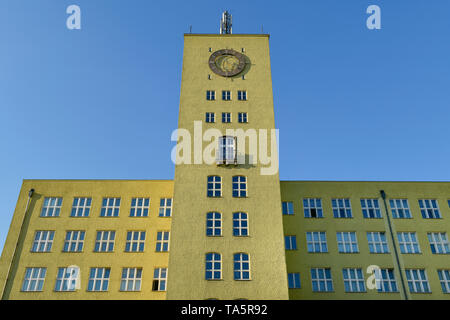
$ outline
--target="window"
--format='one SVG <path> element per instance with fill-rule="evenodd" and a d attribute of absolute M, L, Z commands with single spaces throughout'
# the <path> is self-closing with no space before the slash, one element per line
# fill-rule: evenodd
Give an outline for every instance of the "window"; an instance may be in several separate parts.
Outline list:
<path fill-rule="evenodd" d="M 330 292 L 334 291 L 331 273 L 331 269 L 329 268 L 311 268 L 311 272 L 312 286 L 313 292 Z"/>
<path fill-rule="evenodd" d="M 54 231 L 36 231 L 35 236 L 32 247 L 31 252 L 50 252 L 51 250 L 52 245 L 54 237 Z"/>
<path fill-rule="evenodd" d="M 427 277 L 425 269 L 405 269 L 406 276 L 410 292 L 413 293 L 430 293 L 431 291 L 429 286 Z"/>
<path fill-rule="evenodd" d="M 221 255 L 218 253 L 207 253 L 206 256 L 205 277 L 206 280 L 220 280 L 222 277 L 222 266 Z"/>
<path fill-rule="evenodd" d="M 222 122 L 225 123 L 231 123 L 231 113 L 227 112 L 223 112 L 222 115 Z"/>
<path fill-rule="evenodd" d="M 321 200 L 320 198 L 305 198 L 303 199 L 304 213 L 304 217 L 307 218 L 323 218 L 323 212 Z"/>
<path fill-rule="evenodd" d="M 239 90 L 238 93 L 238 100 L 241 101 L 246 101 L 247 99 L 247 92 L 244 90 Z"/>
<path fill-rule="evenodd" d="M 147 217 L 149 212 L 150 199 L 148 198 L 132 198 L 131 205 L 130 213 L 130 217 Z"/>
<path fill-rule="evenodd" d="M 344 268 L 343 271 L 343 276 L 344 282 L 345 292 L 366 292 L 365 283 L 364 277 L 361 268 Z"/>
<path fill-rule="evenodd" d="M 222 183 L 221 178 L 220 176 L 208 176 L 207 179 L 207 197 L 221 197 L 222 193 L 221 192 Z"/>
<path fill-rule="evenodd" d="M 31 268 L 26 268 L 25 276 L 23 282 L 21 291 L 27 291 L 25 292 L 36 291 L 42 291 L 45 279 L 46 273 L 46 268 L 39 268 L 33 267 Z"/>
<path fill-rule="evenodd" d="M 389 249 L 385 234 L 385 232 L 367 232 L 367 237 L 369 248 L 370 253 L 389 253 Z"/>
<path fill-rule="evenodd" d="M 340 253 L 357 253 L 359 252 L 357 240 L 355 232 L 337 232 L 337 235 L 338 249 Z"/>
<path fill-rule="evenodd" d="M 401 253 L 405 254 L 409 254 L 420 253 L 420 250 L 418 241 L 415 232 L 398 232 L 397 235 Z"/>
<path fill-rule="evenodd" d="M 215 91 L 209 90 L 207 91 L 206 92 L 206 100 L 211 101 L 215 100 Z"/>
<path fill-rule="evenodd" d="M 238 254 L 234 254 L 234 280 L 250 280 L 250 266 L 249 255 L 245 253 L 236 253 Z"/>
<path fill-rule="evenodd" d="M 241 123 L 248 123 L 248 117 L 247 112 L 239 112 L 238 115 L 238 122 Z"/>
<path fill-rule="evenodd" d="M 232 181 L 232 193 L 233 197 L 247 197 L 247 178 L 244 176 L 233 176 Z"/>
<path fill-rule="evenodd" d="M 115 231 L 98 231 L 97 234 L 94 251 L 97 252 L 112 252 L 114 249 L 115 235 Z"/>
<path fill-rule="evenodd" d="M 90 213 L 92 199 L 90 198 L 74 198 L 74 199 L 71 212 L 71 217 L 88 217 Z"/>
<path fill-rule="evenodd" d="M 167 272 L 167 268 L 155 268 L 154 271 L 154 276 L 153 280 L 152 291 L 166 291 Z"/>
<path fill-rule="evenodd" d="M 438 206 L 437 200 L 429 199 L 420 199 L 419 201 L 419 205 L 421 213 L 423 218 L 428 219 L 436 219 L 441 218 L 440 212 Z"/>
<path fill-rule="evenodd" d="M 379 292 L 398 292 L 398 289 L 393 269 L 375 269 L 375 275 L 377 290 Z"/>
<path fill-rule="evenodd" d="M 206 115 L 206 123 L 214 123 L 215 121 L 215 113 L 213 112 L 207 112 Z"/>
<path fill-rule="evenodd" d="M 171 216 L 172 202 L 172 198 L 161 198 L 160 200 L 159 217 L 169 217 Z"/>
<path fill-rule="evenodd" d="M 79 288 L 77 284 L 79 280 L 79 268 L 77 267 L 60 267 L 62 268 L 58 268 L 57 278 L 55 284 L 55 288 L 54 290 L 58 292 L 63 291 L 74 291 Z"/>
<path fill-rule="evenodd" d="M 110 274 L 110 268 L 91 268 L 90 273 L 88 284 L 88 290 L 86 291 L 107 291 L 108 289 Z"/>
<path fill-rule="evenodd" d="M 450 270 L 438 270 L 438 275 L 443 293 L 450 293 Z"/>
<path fill-rule="evenodd" d="M 412 216 L 409 208 L 409 204 L 407 199 L 393 199 L 391 200 L 390 201 L 390 205 L 393 218 L 412 218 Z"/>
<path fill-rule="evenodd" d="M 236 212 L 234 213 L 233 214 L 233 236 L 248 236 L 248 217 L 247 213 L 241 212 Z"/>
<path fill-rule="evenodd" d="M 169 231 L 160 231 L 162 232 L 157 232 L 156 251 L 157 252 L 167 252 L 169 249 Z"/>
<path fill-rule="evenodd" d="M 142 268 L 123 268 L 122 272 L 122 276 L 120 288 L 120 291 L 140 291 L 141 289 L 142 277 Z"/>
<path fill-rule="evenodd" d="M 63 252 L 82 252 L 85 238 L 85 231 L 67 231 L 66 234 L 63 250 Z"/>
<path fill-rule="evenodd" d="M 348 199 L 332 199 L 332 204 L 333 214 L 335 218 L 352 218 L 352 213 L 351 208 L 350 199 L 346 198 Z"/>
<path fill-rule="evenodd" d="M 307 248 L 308 252 L 313 253 L 321 253 L 328 252 L 327 245 L 326 232 L 307 232 L 306 235 L 307 244 Z"/>
<path fill-rule="evenodd" d="M 297 289 L 301 288 L 300 279 L 300 274 L 298 273 L 288 273 L 288 288 L 291 289 Z"/>
<path fill-rule="evenodd" d="M 222 218 L 221 213 L 215 212 L 209 212 L 208 214 L 207 212 L 206 227 L 206 235 L 209 236 L 221 236 L 222 234 Z"/>
<path fill-rule="evenodd" d="M 285 249 L 288 250 L 296 250 L 297 248 L 296 240 L 296 236 L 285 236 Z"/>
<path fill-rule="evenodd" d="M 450 250 L 449 245 L 447 234 L 445 232 L 441 233 L 428 233 L 428 239 L 430 244 L 431 250 L 433 254 L 450 254 Z"/>
<path fill-rule="evenodd" d="M 43 206 L 41 212 L 41 217 L 57 217 L 59 216 L 62 204 L 62 198 L 52 197 L 46 197 L 44 200 Z"/>
<path fill-rule="evenodd" d="M 127 233 L 125 249 L 125 252 L 143 252 L 144 250 L 145 241 L 146 233 L 145 231 L 131 231 Z"/>
<path fill-rule="evenodd" d="M 362 199 L 360 200 L 362 209 L 363 217 L 366 218 L 382 218 L 381 212 L 378 199 Z"/>
<path fill-rule="evenodd" d="M 103 198 L 103 199 L 100 217 L 117 217 L 119 216 L 120 202 L 120 198 Z"/>
<path fill-rule="evenodd" d="M 285 215 L 292 215 L 294 214 L 293 203 L 294 202 L 288 201 L 283 201 L 282 204 L 282 214 Z"/>
<path fill-rule="evenodd" d="M 236 137 L 228 136 L 223 136 L 219 138 L 219 146 L 217 154 L 217 160 L 218 164 L 229 164 L 236 163 L 237 159 Z"/>
<path fill-rule="evenodd" d="M 222 100 L 228 101 L 231 100 L 231 91 L 227 90 L 223 90 L 222 93 Z"/>

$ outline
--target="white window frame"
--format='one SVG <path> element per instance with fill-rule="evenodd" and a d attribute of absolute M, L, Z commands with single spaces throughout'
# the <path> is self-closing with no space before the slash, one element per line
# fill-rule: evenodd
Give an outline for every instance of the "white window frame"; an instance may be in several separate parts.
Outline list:
<path fill-rule="evenodd" d="M 247 177 L 245 176 L 240 175 L 236 176 L 232 176 L 232 196 L 235 198 L 243 198 L 248 197 L 248 184 Z M 242 185 L 244 185 L 244 188 L 242 188 Z M 236 195 L 234 194 L 237 193 Z"/>
<path fill-rule="evenodd" d="M 231 112 L 222 112 L 222 123 L 231 123 L 232 121 L 232 119 Z"/>
<path fill-rule="evenodd" d="M 404 254 L 417 254 L 421 253 L 420 247 L 418 239 L 416 232 L 397 232 L 397 237 L 401 253 Z"/>
<path fill-rule="evenodd" d="M 45 197 L 44 200 L 40 215 L 40 217 L 59 217 L 62 205 L 63 198 L 61 197 Z"/>
<path fill-rule="evenodd" d="M 238 123 L 248 123 L 248 113 L 246 112 L 238 112 Z"/>
<path fill-rule="evenodd" d="M 63 252 L 81 252 L 83 251 L 85 236 L 85 231 L 83 230 L 67 230 L 66 233 L 65 239 L 64 241 Z M 65 249 L 66 247 L 67 245 L 67 250 Z M 71 249 L 74 247 L 74 250 Z"/>
<path fill-rule="evenodd" d="M 142 197 L 138 198 L 132 198 L 131 202 L 130 213 L 130 217 L 148 217 L 149 212 L 150 208 L 150 198 L 145 198 Z"/>
<path fill-rule="evenodd" d="M 294 215 L 294 206 L 293 201 L 282 201 L 282 214 L 285 215 Z"/>
<path fill-rule="evenodd" d="M 160 198 L 159 217 L 171 217 L 172 208 L 173 204 L 173 198 Z"/>
<path fill-rule="evenodd" d="M 369 252 L 372 254 L 385 254 L 390 253 L 389 246 L 387 241 L 386 234 L 385 232 L 367 232 L 366 234 L 369 248 Z"/>
<path fill-rule="evenodd" d="M 214 252 L 210 252 L 205 254 L 205 280 L 211 281 L 216 280 L 221 280 L 222 278 L 222 256 L 220 253 Z M 215 277 L 217 272 L 219 272 L 219 277 Z M 208 277 L 208 273 L 212 274 L 210 275 L 212 276 Z"/>
<path fill-rule="evenodd" d="M 433 254 L 450 254 L 450 250 L 448 237 L 446 232 L 431 232 L 427 234 L 427 235 L 430 245 L 430 249 Z M 435 250 L 435 252 L 433 252 L 433 251 L 433 246 Z"/>
<path fill-rule="evenodd" d="M 327 240 L 326 236 L 326 232 L 322 231 L 309 231 L 311 232 L 306 232 L 306 236 L 307 250 L 308 253 L 324 253 L 328 252 Z"/>
<path fill-rule="evenodd" d="M 398 289 L 398 285 L 396 280 L 395 275 L 394 269 L 390 268 L 386 268 L 384 269 L 375 269 L 374 273 L 376 282 L 377 290 L 379 292 L 390 293 L 394 293 L 399 292 Z"/>
<path fill-rule="evenodd" d="M 134 267 L 125 267 L 122 269 L 122 273 L 120 287 L 120 291 L 125 292 L 132 292 L 141 291 L 142 279 L 142 268 Z"/>
<path fill-rule="evenodd" d="M 238 237 L 245 237 L 249 236 L 249 222 L 248 213 L 244 212 L 234 212 L 233 215 L 233 236 Z M 235 223 L 237 223 L 237 226 L 235 226 Z M 237 234 L 234 232 L 237 231 Z"/>
<path fill-rule="evenodd" d="M 104 267 L 93 267 L 90 269 L 87 292 L 104 292 L 108 291 L 110 276 L 110 268 Z M 100 289 L 96 289 L 96 284 L 100 282 Z M 94 271 L 94 275 L 92 274 Z M 91 286 L 92 283 L 92 288 Z M 106 288 L 105 286 L 106 283 Z"/>
<path fill-rule="evenodd" d="M 422 215 L 422 218 L 427 219 L 441 219 L 442 217 L 441 213 L 440 213 L 438 201 L 437 199 L 419 199 L 418 201 L 420 210 Z"/>
<path fill-rule="evenodd" d="M 209 101 L 213 101 L 217 100 L 215 98 L 215 90 L 207 90 L 206 93 L 206 100 Z"/>
<path fill-rule="evenodd" d="M 210 198 L 214 198 L 221 197 L 222 195 L 222 177 L 220 176 L 213 175 L 207 177 L 207 197 Z"/>
<path fill-rule="evenodd" d="M 127 231 L 125 247 L 125 252 L 144 252 L 145 246 L 146 235 L 146 231 L 139 231 L 133 230 L 135 231 Z"/>
<path fill-rule="evenodd" d="M 333 198 L 332 201 L 332 209 L 334 218 L 351 218 L 353 217 L 350 198 Z M 342 213 L 344 213 L 344 216 L 342 216 Z"/>
<path fill-rule="evenodd" d="M 233 278 L 236 281 L 247 281 L 251 280 L 251 278 L 250 257 L 248 253 L 241 252 L 233 254 L 233 264 L 234 268 L 233 269 L 234 273 Z M 248 279 L 244 276 L 247 272 L 248 274 Z M 237 263 L 238 267 L 236 269 L 236 265 Z M 247 268 L 244 266 L 248 266 Z"/>
<path fill-rule="evenodd" d="M 380 204 L 379 199 L 374 199 L 364 198 L 360 200 L 363 216 L 364 218 L 369 219 L 381 219 L 383 218 L 380 207 L 379 202 Z"/>
<path fill-rule="evenodd" d="M 366 292 L 365 282 L 364 275 L 361 268 L 344 268 L 342 269 L 343 273 L 344 287 L 345 292 L 356 292 L 360 293 L 362 292 Z"/>
<path fill-rule="evenodd" d="M 215 112 L 206 112 L 205 115 L 205 122 L 208 123 L 215 123 Z"/>
<path fill-rule="evenodd" d="M 115 241 L 115 231 L 111 230 L 98 230 L 96 234 L 96 238 L 94 248 L 94 252 L 112 252 L 114 251 Z M 99 233 L 100 235 L 100 239 L 98 239 L 99 237 Z M 97 247 L 97 243 L 98 245 L 98 249 L 96 249 Z M 104 251 L 103 247 L 105 247 Z M 107 235 L 106 237 L 104 236 Z"/>
<path fill-rule="evenodd" d="M 245 90 L 238 90 L 238 101 L 247 101 L 247 91 Z"/>
<path fill-rule="evenodd" d="M 45 282 L 46 270 L 48 270 L 44 267 L 28 267 L 25 269 L 25 273 L 21 289 L 21 291 L 26 292 L 39 292 L 43 291 L 43 287 Z"/>
<path fill-rule="evenodd" d="M 398 219 L 410 219 L 412 218 L 412 214 L 410 208 L 408 199 L 390 199 L 389 203 L 390 203 L 391 210 L 393 218 Z"/>
<path fill-rule="evenodd" d="M 323 216 L 322 199 L 320 198 L 303 198 L 302 204 L 303 202 L 304 216 L 306 218 L 323 218 Z M 315 217 L 313 216 L 313 212 L 315 212 Z M 311 211 L 314 210 L 316 211 Z"/>
<path fill-rule="evenodd" d="M 297 248 L 296 235 L 286 235 L 285 238 L 285 250 L 297 250 Z"/>
<path fill-rule="evenodd" d="M 449 294 L 450 292 L 450 269 L 439 269 L 437 270 L 439 279 L 441 286 L 442 292 L 446 294 Z"/>
<path fill-rule="evenodd" d="M 70 217 L 89 217 L 91 208 L 92 198 L 88 197 L 74 197 L 74 201 L 73 201 L 71 213 Z"/>
<path fill-rule="evenodd" d="M 310 271 L 312 290 L 314 292 L 333 292 L 334 290 L 334 286 L 331 272 L 331 268 L 311 268 Z M 314 289 L 314 284 L 316 283 L 317 285 L 317 290 Z M 321 284 L 324 285 L 324 290 L 321 289 Z M 321 277 L 320 273 L 322 273 L 323 277 Z M 329 275 L 329 277 L 327 277 L 327 272 Z M 314 272 L 316 276 L 314 278 Z"/>
<path fill-rule="evenodd" d="M 357 236 L 356 232 L 351 232 L 345 231 L 347 232 L 338 232 L 336 233 L 338 249 L 339 253 L 359 253 L 359 249 Z M 354 239 L 351 238 L 354 236 Z"/>
<path fill-rule="evenodd" d="M 158 252 L 169 252 L 170 238 L 170 231 L 158 231 L 157 234 L 156 242 L 156 246 L 155 251 Z M 166 244 L 167 246 L 166 250 L 164 250 L 164 247 Z M 159 238 L 159 235 L 161 235 L 161 239 L 157 239 Z M 167 234 L 167 239 L 165 239 L 165 237 Z"/>
<path fill-rule="evenodd" d="M 39 230 L 35 232 L 35 235 L 34 240 L 31 248 L 31 252 L 41 252 L 39 253 L 47 252 L 51 252 L 51 250 L 54 238 L 55 231 L 49 230 Z"/>
<path fill-rule="evenodd" d="M 152 291 L 161 291 L 166 291 L 167 287 L 167 276 L 168 272 L 167 268 L 154 268 L 154 273 L 152 285 Z M 156 290 L 155 289 L 155 281 L 157 281 L 156 289 Z"/>
<path fill-rule="evenodd" d="M 301 288 L 300 273 L 288 273 L 288 289 L 299 289 Z M 291 285 L 292 282 L 292 287 Z"/>
<path fill-rule="evenodd" d="M 229 136 L 223 136 L 219 137 L 219 142 L 217 153 L 217 164 L 237 164 L 237 137 Z"/>
<path fill-rule="evenodd" d="M 208 212 L 206 216 L 206 236 L 211 237 L 223 236 L 222 235 L 222 214 L 218 212 Z M 212 234 L 208 234 L 208 230 L 211 230 Z M 211 224 L 211 226 L 208 225 Z"/>
<path fill-rule="evenodd" d="M 231 91 L 229 90 L 222 90 L 222 100 L 225 101 L 231 101 Z"/>
<path fill-rule="evenodd" d="M 100 215 L 100 217 L 118 217 L 120 212 L 121 197 L 104 197 L 102 201 L 102 205 Z"/>
<path fill-rule="evenodd" d="M 431 289 L 428 280 L 427 274 L 425 269 L 405 269 L 405 272 L 408 285 L 411 293 L 431 293 Z"/>
<path fill-rule="evenodd" d="M 54 291 L 59 292 L 71 292 L 76 291 L 79 280 L 80 275 L 80 271 L 78 267 L 74 267 L 60 267 L 58 268 Z"/>

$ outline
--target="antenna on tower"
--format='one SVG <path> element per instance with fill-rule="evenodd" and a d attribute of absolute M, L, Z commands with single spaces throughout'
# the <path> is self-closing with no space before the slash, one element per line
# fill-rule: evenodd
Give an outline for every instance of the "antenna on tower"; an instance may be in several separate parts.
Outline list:
<path fill-rule="evenodd" d="M 226 12 L 223 12 L 220 27 L 220 34 L 232 34 L 232 16 L 228 11 L 224 11 Z"/>

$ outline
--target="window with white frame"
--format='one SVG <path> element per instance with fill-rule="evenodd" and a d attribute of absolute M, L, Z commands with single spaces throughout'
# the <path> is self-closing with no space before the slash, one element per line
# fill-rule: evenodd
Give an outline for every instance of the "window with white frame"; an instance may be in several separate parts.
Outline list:
<path fill-rule="evenodd" d="M 142 268 L 123 268 L 122 271 L 122 275 L 120 287 L 120 291 L 140 291 L 141 289 L 142 277 Z"/>
<path fill-rule="evenodd" d="M 90 272 L 87 291 L 107 291 L 108 289 L 109 282 L 110 276 L 110 268 L 99 267 L 95 267 L 90 269 Z"/>
<path fill-rule="evenodd" d="M 111 252 L 114 250 L 115 236 L 115 231 L 97 231 L 96 241 L 95 244 L 94 251 L 97 252 Z"/>
<path fill-rule="evenodd" d="M 77 230 L 70 230 L 72 231 L 67 231 L 64 243 L 63 252 L 82 252 L 84 244 L 85 236 L 85 231 Z"/>
<path fill-rule="evenodd" d="M 282 214 L 285 215 L 293 215 L 294 213 L 293 202 L 289 201 L 283 201 L 282 204 Z"/>
<path fill-rule="evenodd" d="M 382 218 L 381 210 L 380 209 L 379 204 L 379 200 L 377 199 L 360 199 L 362 209 L 363 217 L 366 218 Z"/>
<path fill-rule="evenodd" d="M 218 164 L 231 164 L 236 163 L 237 159 L 237 156 L 236 137 L 230 136 L 223 136 L 219 138 L 219 143 L 217 155 L 217 160 Z"/>
<path fill-rule="evenodd" d="M 247 92 L 244 90 L 238 90 L 238 100 L 241 101 L 246 101 L 247 99 Z"/>
<path fill-rule="evenodd" d="M 375 269 L 374 273 L 375 275 L 377 290 L 379 292 L 383 292 L 387 293 L 398 292 L 398 288 L 393 269 Z"/>
<path fill-rule="evenodd" d="M 125 248 L 125 252 L 143 252 L 144 250 L 145 241 L 146 233 L 145 231 L 128 231 L 127 234 Z"/>
<path fill-rule="evenodd" d="M 346 198 L 344 199 L 332 199 L 332 206 L 333 214 L 335 218 L 352 218 L 352 213 L 350 199 Z"/>
<path fill-rule="evenodd" d="M 405 272 L 410 292 L 413 293 L 429 293 L 431 292 L 428 281 L 427 276 L 425 269 L 405 269 Z"/>
<path fill-rule="evenodd" d="M 221 213 L 217 212 L 208 212 L 206 216 L 206 235 L 209 236 L 221 236 L 222 234 L 222 217 Z"/>
<path fill-rule="evenodd" d="M 296 240 L 296 236 L 294 235 L 288 235 L 286 236 L 285 237 L 285 249 L 288 250 L 296 250 L 297 248 Z"/>
<path fill-rule="evenodd" d="M 222 180 L 220 176 L 208 176 L 207 179 L 207 197 L 221 197 L 222 193 Z"/>
<path fill-rule="evenodd" d="M 36 231 L 33 243 L 31 250 L 31 252 L 50 252 L 53 243 L 54 235 L 55 231 Z"/>
<path fill-rule="evenodd" d="M 385 232 L 367 232 L 367 237 L 369 248 L 370 253 L 389 253 L 389 249 L 386 237 Z"/>
<path fill-rule="evenodd" d="M 392 199 L 389 201 L 393 218 L 397 218 L 401 219 L 404 218 L 408 218 L 408 219 L 412 218 L 411 212 L 409 207 L 409 203 L 407 199 Z"/>
<path fill-rule="evenodd" d="M 341 253 L 357 253 L 359 252 L 356 234 L 356 232 L 337 232 L 337 237 L 338 251 Z"/>
<path fill-rule="evenodd" d="M 70 217 L 88 217 L 90 213 L 92 199 L 90 198 L 83 197 L 83 198 L 79 197 L 75 197 L 73 203 Z"/>
<path fill-rule="evenodd" d="M 300 274 L 298 273 L 288 273 L 288 288 L 291 289 L 300 289 L 301 287 L 300 278 Z"/>
<path fill-rule="evenodd" d="M 238 115 L 238 122 L 241 123 L 248 123 L 248 116 L 247 112 L 239 112 Z"/>
<path fill-rule="evenodd" d="M 206 112 L 205 117 L 206 124 L 207 123 L 215 123 L 215 113 L 213 112 Z"/>
<path fill-rule="evenodd" d="M 320 198 L 304 198 L 303 201 L 304 213 L 304 217 L 307 218 L 323 218 L 323 214 L 322 203 Z"/>
<path fill-rule="evenodd" d="M 100 216 L 103 217 L 118 217 L 119 215 L 120 203 L 121 199 L 119 198 L 103 198 L 101 212 Z"/>
<path fill-rule="evenodd" d="M 227 90 L 223 90 L 222 93 L 222 100 L 228 101 L 231 100 L 231 91 Z"/>
<path fill-rule="evenodd" d="M 326 232 L 306 232 L 307 250 L 308 252 L 313 253 L 321 253 L 328 252 L 326 234 Z"/>
<path fill-rule="evenodd" d="M 232 179 L 232 196 L 235 197 L 247 197 L 247 177 L 243 176 L 233 176 Z"/>
<path fill-rule="evenodd" d="M 249 255 L 246 253 L 237 253 L 235 254 L 234 255 L 234 280 L 250 280 L 250 264 Z"/>
<path fill-rule="evenodd" d="M 237 212 L 233 213 L 233 236 L 248 236 L 249 232 L 248 231 L 248 214 L 244 212 Z"/>
<path fill-rule="evenodd" d="M 172 198 L 161 198 L 160 200 L 159 217 L 169 217 L 171 216 L 172 204 Z"/>
<path fill-rule="evenodd" d="M 167 273 L 167 268 L 155 268 L 154 271 L 154 275 L 152 287 L 152 291 L 166 291 Z"/>
<path fill-rule="evenodd" d="M 206 100 L 211 101 L 215 100 L 215 91 L 211 90 L 207 90 L 206 93 Z"/>
<path fill-rule="evenodd" d="M 333 283 L 331 273 L 331 269 L 329 268 L 311 268 L 311 274 L 312 286 L 313 292 L 330 292 L 334 291 L 333 287 Z"/>
<path fill-rule="evenodd" d="M 206 255 L 205 270 L 205 279 L 208 280 L 218 280 L 222 279 L 222 265 L 221 254 L 217 253 L 207 253 Z"/>
<path fill-rule="evenodd" d="M 439 209 L 437 200 L 433 199 L 421 199 L 419 200 L 418 200 L 421 213 L 423 218 L 428 219 L 437 219 L 441 218 L 441 215 Z"/>
<path fill-rule="evenodd" d="M 161 232 L 157 232 L 156 248 L 156 252 L 165 252 L 169 251 L 169 238 L 170 232 L 168 231 L 159 231 Z"/>
<path fill-rule="evenodd" d="M 150 199 L 148 198 L 132 198 L 131 203 L 130 213 L 130 217 L 147 217 L 149 212 Z"/>
<path fill-rule="evenodd" d="M 417 237 L 415 232 L 398 232 L 397 235 L 401 253 L 406 254 L 416 254 L 420 253 L 420 249 Z"/>
<path fill-rule="evenodd" d="M 45 279 L 46 273 L 46 268 L 40 267 L 29 267 L 31 268 L 26 268 L 25 274 L 22 286 L 21 291 L 29 292 L 34 291 L 42 291 Z"/>
<path fill-rule="evenodd" d="M 62 268 L 58 268 L 57 278 L 55 284 L 55 288 L 54 290 L 58 292 L 75 291 L 77 288 L 77 283 L 79 280 L 80 273 L 78 267 L 60 267 Z"/>
<path fill-rule="evenodd" d="M 222 123 L 231 123 L 231 113 L 229 112 L 222 112 Z"/>
<path fill-rule="evenodd" d="M 364 276 L 361 268 L 343 268 L 343 276 L 344 282 L 345 292 L 366 292 Z"/>
<path fill-rule="evenodd" d="M 439 232 L 441 233 L 429 233 L 427 234 L 431 249 L 432 253 L 435 254 L 450 254 L 449 242 L 448 240 L 447 233 L 443 232 Z"/>
<path fill-rule="evenodd" d="M 62 204 L 62 198 L 60 197 L 45 197 L 44 200 L 40 216 L 43 217 L 57 217 L 59 216 Z"/>
<path fill-rule="evenodd" d="M 440 269 L 442 270 L 438 270 L 438 275 L 441 286 L 443 293 L 450 293 L 450 269 L 444 270 Z"/>

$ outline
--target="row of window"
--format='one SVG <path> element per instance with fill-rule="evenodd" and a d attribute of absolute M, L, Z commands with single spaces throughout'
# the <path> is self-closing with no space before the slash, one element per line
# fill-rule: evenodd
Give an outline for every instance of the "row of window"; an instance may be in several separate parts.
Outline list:
<path fill-rule="evenodd" d="M 247 178 L 244 176 L 232 176 L 232 197 L 247 197 L 248 192 L 247 191 Z M 218 176 L 207 176 L 207 197 L 222 197 L 222 177 Z"/>
<path fill-rule="evenodd" d="M 397 238 L 401 253 L 406 254 L 419 254 L 421 252 L 416 232 L 397 232 Z M 318 231 L 316 232 L 306 232 L 306 241 L 307 251 L 311 253 L 324 253 L 328 252 L 328 248 L 326 232 Z M 336 234 L 338 251 L 341 253 L 358 253 L 359 250 L 356 232 L 337 232 Z M 431 232 L 427 234 L 432 254 L 450 254 L 450 249 L 447 232 Z M 366 234 L 370 253 L 390 253 L 388 243 L 386 237 L 385 232 L 367 232 Z M 295 235 L 287 235 L 285 238 L 285 250 L 297 250 L 297 240 Z"/>
<path fill-rule="evenodd" d="M 80 276 L 80 271 L 78 267 L 62 267 L 58 268 L 54 291 L 60 292 L 63 291 L 76 291 L 79 287 L 78 283 Z M 26 268 L 26 269 L 21 291 L 28 292 L 43 291 L 47 268 L 43 267 Z M 108 291 L 111 269 L 104 267 L 96 267 L 90 269 L 87 291 Z M 141 291 L 143 268 L 123 268 L 120 285 L 120 291 Z M 155 268 L 153 274 L 152 291 L 166 291 L 167 272 L 167 268 Z"/>
<path fill-rule="evenodd" d="M 243 90 L 238 90 L 237 93 L 237 100 L 240 101 L 247 101 L 247 91 Z M 232 99 L 232 92 L 229 90 L 222 90 L 222 100 L 225 101 L 231 101 Z M 216 91 L 214 90 L 207 90 L 206 93 L 206 100 L 211 101 L 217 100 L 216 99 Z"/>
<path fill-rule="evenodd" d="M 55 231 L 47 230 L 36 231 L 33 243 L 31 248 L 31 252 L 51 252 L 52 247 L 55 234 Z M 86 232 L 81 230 L 74 230 L 70 231 L 67 231 L 63 247 L 63 252 L 82 252 L 84 245 Z M 97 231 L 94 247 L 94 252 L 114 252 L 116 231 L 108 231 Z M 128 231 L 126 237 L 125 247 L 124 252 L 143 252 L 146 239 L 146 231 Z M 170 231 L 158 231 L 156 238 L 156 252 L 168 252 L 169 248 Z"/>
<path fill-rule="evenodd" d="M 205 254 L 205 280 L 222 280 L 222 254 L 213 252 Z M 248 253 L 234 253 L 233 256 L 233 276 L 234 280 L 250 280 L 250 259 Z"/>
<path fill-rule="evenodd" d="M 423 219 L 438 219 L 442 218 L 439 208 L 437 199 L 419 199 L 418 202 Z M 323 218 L 324 214 L 323 211 L 321 198 L 304 198 L 303 202 L 304 218 Z M 349 198 L 333 198 L 331 201 L 333 214 L 334 218 L 352 218 L 352 210 L 351 203 Z M 410 209 L 408 199 L 391 199 L 389 202 L 393 218 L 412 218 L 411 210 Z M 360 199 L 362 213 L 364 218 L 382 218 L 382 213 L 378 199 Z M 293 215 L 294 213 L 293 201 L 284 201 L 282 204 L 282 213 L 285 215 Z M 450 208 L 450 200 L 447 201 Z"/>
<path fill-rule="evenodd" d="M 216 116 L 215 112 L 206 112 L 205 115 L 205 119 L 206 123 L 215 123 L 216 121 Z M 246 112 L 238 112 L 238 123 L 248 123 L 248 113 Z M 230 112 L 222 112 L 222 123 L 231 123 L 232 121 L 232 117 Z"/>
<path fill-rule="evenodd" d="M 46 197 L 44 200 L 40 216 L 43 217 L 58 217 L 60 214 L 63 198 L 61 197 Z M 87 217 L 90 215 L 92 198 L 86 197 L 75 197 L 73 201 L 70 217 Z M 132 198 L 130 212 L 130 217 L 148 217 L 150 206 L 150 198 Z M 121 198 L 117 198 L 103 198 L 100 214 L 101 217 L 119 217 Z M 160 198 L 159 217 L 170 217 L 172 209 L 172 198 Z"/>
<path fill-rule="evenodd" d="M 425 269 L 405 269 L 406 277 L 410 293 L 431 293 L 431 289 L 428 280 L 427 274 Z M 334 292 L 333 282 L 330 268 L 311 268 L 310 274 L 313 292 Z M 364 276 L 361 268 L 343 268 L 342 270 L 345 292 L 367 292 Z M 398 288 L 393 269 L 375 269 L 375 284 L 378 292 L 394 293 L 398 292 Z M 450 270 L 439 269 L 437 271 L 443 293 L 450 293 Z M 300 273 L 288 273 L 288 284 L 290 289 L 297 289 L 301 288 L 300 277 Z"/>

